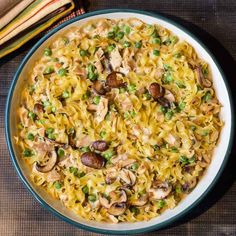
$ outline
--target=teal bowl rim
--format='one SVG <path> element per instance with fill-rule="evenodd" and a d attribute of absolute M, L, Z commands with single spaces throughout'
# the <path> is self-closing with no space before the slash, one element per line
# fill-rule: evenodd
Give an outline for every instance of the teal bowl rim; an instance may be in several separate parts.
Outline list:
<path fill-rule="evenodd" d="M 161 229 L 168 226 L 174 222 L 181 218 L 188 213 L 202 201 L 214 186 L 222 173 L 225 167 L 231 151 L 234 137 L 234 109 L 232 95 L 230 88 L 225 75 L 222 69 L 217 61 L 215 57 L 210 51 L 207 46 L 192 33 L 187 29 L 178 23 L 164 16 L 154 13 L 139 10 L 123 9 L 108 9 L 104 10 L 100 10 L 84 14 L 68 21 L 62 24 L 54 29 L 39 40 L 31 49 L 24 58 L 20 64 L 15 74 L 12 82 L 10 87 L 6 103 L 5 116 L 5 132 L 7 145 L 10 153 L 10 156 L 16 171 L 20 178 L 27 188 L 40 204 L 44 206 L 48 210 L 61 219 L 82 229 L 98 233 L 109 234 L 114 234 L 118 235 L 125 234 L 138 234 L 152 231 Z M 139 229 L 125 230 L 120 231 L 118 230 L 111 230 L 101 229 L 89 226 L 82 224 L 70 219 L 54 209 L 43 200 L 34 190 L 30 185 L 24 176 L 17 162 L 13 149 L 11 140 L 9 119 L 10 117 L 10 110 L 12 97 L 16 83 L 21 72 L 26 63 L 43 42 L 59 30 L 72 23 L 91 16 L 101 15 L 109 13 L 125 13 L 123 12 L 132 13 L 136 13 L 153 17 L 159 19 L 163 20 L 175 26 L 183 31 L 189 35 L 197 41 L 207 52 L 211 57 L 219 70 L 226 86 L 227 91 L 229 96 L 231 112 L 231 124 L 230 139 L 226 153 L 224 159 L 220 168 L 217 174 L 209 186 L 201 196 L 191 205 L 186 209 L 180 212 L 180 213 L 165 221 L 151 226 Z"/>

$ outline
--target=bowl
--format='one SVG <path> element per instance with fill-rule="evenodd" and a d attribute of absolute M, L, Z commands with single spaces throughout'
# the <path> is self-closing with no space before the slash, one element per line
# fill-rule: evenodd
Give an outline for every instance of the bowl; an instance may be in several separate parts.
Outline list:
<path fill-rule="evenodd" d="M 122 234 L 136 234 L 159 229 L 165 227 L 178 219 L 191 210 L 204 198 L 219 178 L 227 161 L 231 149 L 233 138 L 233 108 L 231 95 L 227 81 L 223 72 L 215 58 L 203 43 L 187 30 L 173 21 L 165 17 L 155 14 L 142 11 L 123 9 L 114 9 L 112 10 L 104 10 L 92 12 L 78 17 L 64 23 L 46 35 L 36 43 L 23 60 L 18 68 L 11 85 L 7 100 L 5 122 L 7 143 L 10 153 L 11 159 L 17 172 L 21 179 L 28 189 L 43 206 L 65 221 L 81 228 L 99 233 Z M 56 201 L 41 188 L 34 185 L 29 178 L 30 172 L 29 168 L 20 157 L 18 149 L 14 142 L 13 138 L 16 133 L 17 120 L 15 112 L 19 104 L 19 100 L 20 93 L 26 82 L 29 70 L 37 59 L 41 56 L 43 49 L 59 35 L 73 26 L 79 26 L 91 19 L 104 18 L 104 17 L 113 19 L 134 17 L 138 18 L 147 23 L 151 24 L 156 23 L 170 30 L 181 39 L 185 40 L 193 46 L 197 52 L 199 56 L 209 63 L 212 73 L 215 90 L 221 104 L 222 104 L 221 117 L 225 124 L 222 130 L 218 144 L 214 151 L 212 161 L 201 180 L 199 182 L 195 189 L 172 210 L 167 210 L 159 216 L 149 221 L 144 222 L 115 224 L 105 223 L 100 223 L 92 221 L 87 221 L 76 215 L 64 207 L 60 201 Z"/>

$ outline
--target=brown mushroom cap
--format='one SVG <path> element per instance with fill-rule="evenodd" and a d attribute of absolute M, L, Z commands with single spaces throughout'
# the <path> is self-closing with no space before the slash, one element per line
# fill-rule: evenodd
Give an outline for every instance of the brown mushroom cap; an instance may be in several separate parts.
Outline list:
<path fill-rule="evenodd" d="M 126 86 L 126 82 L 125 84 L 121 79 L 120 81 L 117 77 L 117 73 L 118 74 L 124 75 L 120 72 L 113 71 L 113 72 L 108 75 L 106 79 L 106 85 L 111 88 L 119 88 L 124 87 Z"/>
<path fill-rule="evenodd" d="M 108 213 L 112 215 L 117 216 L 121 215 L 126 211 L 127 207 L 126 203 L 122 202 L 123 203 L 116 203 L 112 204 L 110 208 L 108 208 Z"/>
<path fill-rule="evenodd" d="M 34 106 L 34 113 L 36 114 L 43 113 L 44 112 L 44 108 L 42 104 L 36 103 Z"/>
<path fill-rule="evenodd" d="M 167 183 L 168 182 L 155 181 L 154 183 L 153 181 L 153 186 L 149 191 L 149 198 L 152 200 L 158 200 L 163 199 L 169 195 L 172 189 L 172 186 Z"/>
<path fill-rule="evenodd" d="M 46 173 L 52 170 L 56 164 L 57 162 L 57 155 L 55 151 L 52 151 L 47 154 L 49 158 L 49 161 L 43 166 L 38 163 L 36 163 L 36 170 L 43 173 Z"/>
<path fill-rule="evenodd" d="M 96 169 L 102 169 L 100 168 L 104 167 L 105 163 L 105 159 L 100 155 L 94 152 L 86 152 L 82 154 L 81 159 L 82 164 L 88 167 Z"/>
<path fill-rule="evenodd" d="M 93 85 L 93 88 L 96 93 L 100 95 L 105 95 L 109 90 L 109 88 L 105 86 L 105 83 L 101 81 L 97 80 L 96 80 Z"/>
<path fill-rule="evenodd" d="M 130 202 L 130 204 L 134 206 L 139 206 L 137 207 L 142 206 L 144 206 L 148 201 L 148 194 L 145 194 L 141 196 L 141 197 L 134 201 Z"/>
<path fill-rule="evenodd" d="M 212 82 L 206 78 L 205 77 L 203 74 L 202 69 L 202 67 L 201 66 L 197 66 L 195 70 L 197 74 L 197 78 L 199 83 L 202 87 L 204 87 L 208 88 L 212 86 Z"/>
<path fill-rule="evenodd" d="M 102 206 L 106 208 L 110 208 L 114 203 L 122 203 L 127 201 L 127 195 L 125 191 L 120 189 L 121 190 L 115 190 L 110 192 L 109 195 L 110 200 L 109 200 L 100 194 L 99 196 L 99 200 Z"/>
<path fill-rule="evenodd" d="M 157 99 L 159 100 L 157 100 L 160 105 L 166 108 L 170 108 L 170 102 L 167 98 L 163 97 L 159 98 Z"/>
<path fill-rule="evenodd" d="M 152 83 L 149 87 L 149 91 L 152 96 L 154 100 L 156 100 L 164 96 L 165 90 L 164 88 L 157 83 Z"/>
<path fill-rule="evenodd" d="M 101 151 L 102 152 L 108 149 L 108 145 L 107 145 L 106 141 L 100 140 L 96 140 L 98 141 L 93 142 L 92 147 L 93 148 L 98 151 Z"/>

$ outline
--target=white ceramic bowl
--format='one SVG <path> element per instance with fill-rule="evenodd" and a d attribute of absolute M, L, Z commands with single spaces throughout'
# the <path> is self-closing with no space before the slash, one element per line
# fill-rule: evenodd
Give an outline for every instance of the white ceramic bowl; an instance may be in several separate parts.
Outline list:
<path fill-rule="evenodd" d="M 158 229 L 168 225 L 188 212 L 202 200 L 213 186 L 216 181 L 219 177 L 222 171 L 230 152 L 233 136 L 233 110 L 229 89 L 223 73 L 212 54 L 208 50 L 198 39 L 187 30 L 176 23 L 162 16 L 145 12 L 133 10 L 125 10 L 105 10 L 89 13 L 71 20 L 58 27 L 41 39 L 30 51 L 19 66 L 14 78 L 9 92 L 6 109 L 6 121 L 5 119 L 7 144 L 11 155 L 11 158 L 18 173 L 22 180 L 30 191 L 40 203 L 48 209 L 64 220 L 81 228 L 102 233 L 123 234 L 140 233 Z M 160 216 L 146 222 L 114 224 L 101 223 L 90 221 L 86 221 L 64 207 L 60 202 L 53 199 L 41 188 L 36 187 L 31 181 L 29 177 L 30 173 L 29 169 L 24 163 L 19 154 L 17 147 L 13 141 L 13 137 L 16 133 L 16 117 L 15 112 L 19 103 L 19 96 L 22 88 L 26 83 L 30 69 L 36 60 L 41 56 L 43 49 L 55 39 L 59 34 L 63 34 L 63 32 L 73 26 L 78 26 L 91 19 L 104 18 L 104 17 L 113 19 L 122 18 L 136 17 L 149 24 L 158 24 L 170 30 L 181 39 L 185 40 L 193 46 L 201 58 L 208 62 L 212 71 L 214 86 L 217 96 L 222 104 L 221 117 L 225 124 L 222 130 L 218 144 L 214 151 L 212 161 L 203 177 L 194 190 L 172 210 L 167 210 Z"/>

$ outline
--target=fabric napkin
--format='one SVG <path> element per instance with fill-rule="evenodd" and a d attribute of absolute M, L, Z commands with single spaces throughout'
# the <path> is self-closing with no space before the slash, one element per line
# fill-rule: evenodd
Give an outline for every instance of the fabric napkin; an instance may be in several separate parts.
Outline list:
<path fill-rule="evenodd" d="M 21 0 L 20 2 L 16 0 L 5 0 L 10 2 L 15 1 L 15 3 L 11 9 L 6 12 L 0 19 L 0 58 L 15 50 L 34 37 L 38 34 L 44 31 L 55 23 L 59 21 L 64 21 L 74 16 L 85 13 L 84 12 L 83 8 L 75 9 L 74 1 L 70 0 Z M 6 20 L 3 23 L 2 19 L 7 19 L 15 15 L 18 15 L 8 23 L 4 23 L 8 21 Z M 76 2 L 76 6 L 78 6 L 78 2 Z M 22 11 L 22 6 L 25 8 Z M 0 0 L 0 3 L 4 0 Z M 67 14 L 72 13 L 69 15 Z M 67 18 L 64 17 L 67 16 Z"/>

